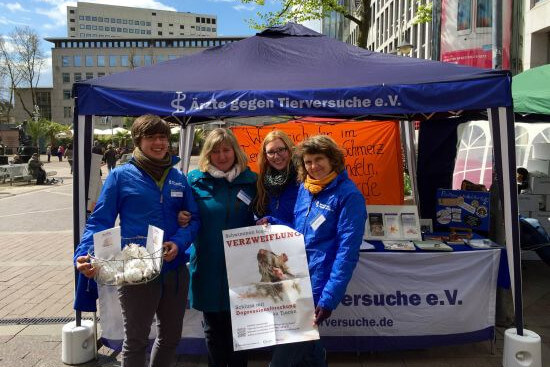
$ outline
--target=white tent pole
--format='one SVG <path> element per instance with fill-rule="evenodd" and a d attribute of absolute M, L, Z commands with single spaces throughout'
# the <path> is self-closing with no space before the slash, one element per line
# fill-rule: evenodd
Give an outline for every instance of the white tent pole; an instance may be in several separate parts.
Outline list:
<path fill-rule="evenodd" d="M 515 321 L 518 335 L 523 335 L 523 315 L 522 292 L 521 257 L 519 235 L 519 219 L 517 185 L 516 176 L 515 138 L 514 117 L 512 108 L 499 107 L 497 108 L 488 109 L 488 114 L 492 129 L 496 172 L 499 178 L 500 190 L 502 197 L 507 255 L 513 294 L 514 294 Z"/>
<path fill-rule="evenodd" d="M 401 125 L 403 129 L 404 133 L 406 159 L 409 176 L 410 178 L 412 195 L 414 199 L 414 202 L 418 207 L 419 199 L 417 187 L 417 172 L 416 151 L 414 143 L 414 127 L 413 129 L 414 121 L 401 121 Z"/>
<path fill-rule="evenodd" d="M 76 215 L 78 216 L 79 224 L 79 238 L 81 238 L 85 227 L 86 219 L 86 209 L 85 174 L 86 170 L 85 159 L 85 116 L 79 114 L 78 119 L 78 137 L 77 135 L 78 143 L 78 171 L 73 173 L 78 176 L 78 205 Z"/>
<path fill-rule="evenodd" d="M 182 172 L 187 173 L 189 169 L 190 163 L 191 153 L 193 144 L 194 136 L 194 125 L 187 125 L 184 129 L 183 125 L 180 130 L 179 149 L 179 155 L 181 159 L 180 164 L 180 168 Z"/>

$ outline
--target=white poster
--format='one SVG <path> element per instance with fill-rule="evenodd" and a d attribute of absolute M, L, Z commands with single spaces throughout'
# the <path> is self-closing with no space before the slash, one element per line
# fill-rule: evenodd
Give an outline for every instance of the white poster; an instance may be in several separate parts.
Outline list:
<path fill-rule="evenodd" d="M 225 257 L 228 276 L 234 350 L 244 350 L 280 344 L 319 339 L 318 329 L 314 324 L 314 306 L 303 235 L 288 227 L 279 225 L 246 227 L 223 231 Z"/>

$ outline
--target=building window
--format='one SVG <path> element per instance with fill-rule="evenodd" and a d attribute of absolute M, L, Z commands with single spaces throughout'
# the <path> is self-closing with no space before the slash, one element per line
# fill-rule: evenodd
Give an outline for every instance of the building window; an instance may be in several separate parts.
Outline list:
<path fill-rule="evenodd" d="M 122 28 L 117 28 L 117 32 L 120 32 L 118 33 L 122 32 Z"/>
<path fill-rule="evenodd" d="M 70 74 L 68 73 L 62 73 L 62 79 L 63 83 L 70 83 Z"/>
<path fill-rule="evenodd" d="M 128 28 L 123 28 L 123 33 L 128 33 Z"/>
<path fill-rule="evenodd" d="M 103 26 L 99 26 L 98 29 L 99 31 L 103 31 L 104 29 L 104 27 Z"/>
<path fill-rule="evenodd" d="M 74 27 L 70 27 L 71 32 L 77 31 L 76 30 L 76 28 Z"/>
<path fill-rule="evenodd" d="M 91 19 L 91 16 L 85 16 L 85 20 L 88 21 L 92 20 Z"/>
<path fill-rule="evenodd" d="M 88 79 L 92 79 L 94 78 L 94 74 L 92 72 L 88 72 L 85 74 L 86 76 L 87 81 Z"/>
<path fill-rule="evenodd" d="M 157 23 L 158 28 L 159 27 L 162 27 L 162 23 Z"/>
<path fill-rule="evenodd" d="M 134 55 L 132 59 L 132 63 L 134 67 L 142 66 L 141 65 L 141 56 L 139 55 Z"/>
<path fill-rule="evenodd" d="M 216 32 L 216 28 L 212 28 L 212 32 Z"/>
<path fill-rule="evenodd" d="M 96 25 L 92 25 L 92 30 L 97 30 L 97 26 Z"/>
<path fill-rule="evenodd" d="M 105 65 L 105 56 L 103 55 L 98 55 L 97 58 L 97 66 L 100 67 L 104 67 Z"/>
<path fill-rule="evenodd" d="M 81 73 L 74 73 L 74 81 L 77 82 L 82 80 L 82 78 Z"/>
<path fill-rule="evenodd" d="M 79 28 L 81 29 L 85 29 L 85 25 L 84 24 L 80 24 Z"/>
<path fill-rule="evenodd" d="M 103 22 L 103 17 L 98 17 L 98 22 Z"/>
<path fill-rule="evenodd" d="M 146 26 L 151 26 L 151 22 L 147 21 L 146 24 Z"/>
<path fill-rule="evenodd" d="M 216 24 L 216 19 L 214 19 L 216 18 L 212 19 L 212 24 Z"/>
<path fill-rule="evenodd" d="M 201 17 L 201 23 L 205 23 L 206 22 L 204 17 Z"/>
<path fill-rule="evenodd" d="M 81 67 L 81 55 L 74 55 L 74 66 L 77 67 Z"/>
<path fill-rule="evenodd" d="M 109 58 L 109 66 L 111 67 L 115 67 L 117 64 L 117 56 L 115 55 L 110 55 Z"/>
<path fill-rule="evenodd" d="M 173 24 L 169 24 L 169 27 L 173 27 Z"/>
<path fill-rule="evenodd" d="M 177 58 L 177 55 L 168 55 L 168 60 L 172 60 Z"/>
<path fill-rule="evenodd" d="M 152 16 L 156 16 L 156 12 L 152 12 Z"/>
<path fill-rule="evenodd" d="M 152 63 L 152 56 L 150 55 L 144 55 L 144 65 L 151 65 Z"/>
<path fill-rule="evenodd" d="M 105 76 L 105 73 L 103 72 L 98 72 L 98 76 L 97 74 L 98 78 L 101 77 Z"/>
<path fill-rule="evenodd" d="M 128 55 L 121 55 L 121 66 L 126 67 L 128 67 L 129 64 L 129 60 Z"/>
<path fill-rule="evenodd" d="M 72 108 L 70 107 L 63 107 L 64 113 L 64 118 L 71 118 L 72 116 Z"/>
<path fill-rule="evenodd" d="M 151 30 L 147 30 L 146 34 L 151 35 Z"/>
<path fill-rule="evenodd" d="M 164 60 L 164 56 L 162 55 L 157 55 L 156 60 L 157 58 L 157 63 L 163 62 Z"/>
<path fill-rule="evenodd" d="M 162 36 L 162 31 L 158 31 L 158 35 L 161 36 Z"/>
<path fill-rule="evenodd" d="M 211 18 L 207 18 L 206 20 L 208 25 L 209 24 L 211 23 Z"/>
<path fill-rule="evenodd" d="M 184 29 L 184 25 L 180 25 L 179 27 L 180 29 Z"/>
<path fill-rule="evenodd" d="M 86 25 L 86 29 L 89 30 L 91 30 L 91 25 Z"/>
<path fill-rule="evenodd" d="M 129 33 L 134 33 L 134 29 L 129 29 Z"/>
<path fill-rule="evenodd" d="M 93 16 L 92 19 L 92 21 L 97 21 L 97 17 Z"/>
<path fill-rule="evenodd" d="M 119 17 L 116 21 L 117 24 L 121 24 L 122 22 L 122 21 Z"/>
<path fill-rule="evenodd" d="M 141 34 L 145 34 L 147 32 L 145 30 L 141 30 Z"/>
<path fill-rule="evenodd" d="M 129 22 L 125 19 L 123 19 L 122 22 L 123 24 L 127 24 Z"/>
<path fill-rule="evenodd" d="M 200 23 L 200 17 L 196 17 L 196 23 Z"/>
<path fill-rule="evenodd" d="M 70 14 L 74 14 L 74 9 L 71 9 L 69 10 Z"/>
<path fill-rule="evenodd" d="M 86 18 L 83 16 L 79 16 L 79 20 L 83 20 Z"/>
<path fill-rule="evenodd" d="M 68 56 L 62 56 L 62 66 L 65 67 L 71 66 L 70 65 L 70 57 Z"/>
<path fill-rule="evenodd" d="M 75 21 L 74 17 L 73 19 L 72 17 L 70 20 L 71 23 L 74 23 Z"/>
<path fill-rule="evenodd" d="M 145 21 L 141 21 L 138 23 L 142 26 L 145 26 Z"/>
<path fill-rule="evenodd" d="M 88 67 L 92 67 L 94 66 L 93 57 L 92 55 L 86 55 L 85 58 L 85 66 Z"/>
<path fill-rule="evenodd" d="M 110 18 L 111 22 L 112 23 L 116 23 L 116 19 L 114 18 Z"/>
<path fill-rule="evenodd" d="M 63 100 L 70 100 L 71 98 L 71 90 L 63 90 Z"/>

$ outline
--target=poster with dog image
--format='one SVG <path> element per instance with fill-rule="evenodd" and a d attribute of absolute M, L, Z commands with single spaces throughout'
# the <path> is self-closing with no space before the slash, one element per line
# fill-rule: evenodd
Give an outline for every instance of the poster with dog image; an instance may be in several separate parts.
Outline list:
<path fill-rule="evenodd" d="M 225 258 L 228 278 L 234 350 L 245 350 L 274 345 L 319 339 L 318 327 L 314 325 L 314 306 L 303 235 L 286 226 L 280 225 L 268 225 L 239 228 L 223 231 Z"/>

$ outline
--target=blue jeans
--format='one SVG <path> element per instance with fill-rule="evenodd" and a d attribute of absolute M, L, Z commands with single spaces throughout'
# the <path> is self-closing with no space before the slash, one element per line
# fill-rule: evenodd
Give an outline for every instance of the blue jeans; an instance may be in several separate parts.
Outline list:
<path fill-rule="evenodd" d="M 274 367 L 326 367 L 325 350 L 320 339 L 314 341 L 310 341 L 277 345 L 274 348 L 271 362 L 269 366 Z"/>

